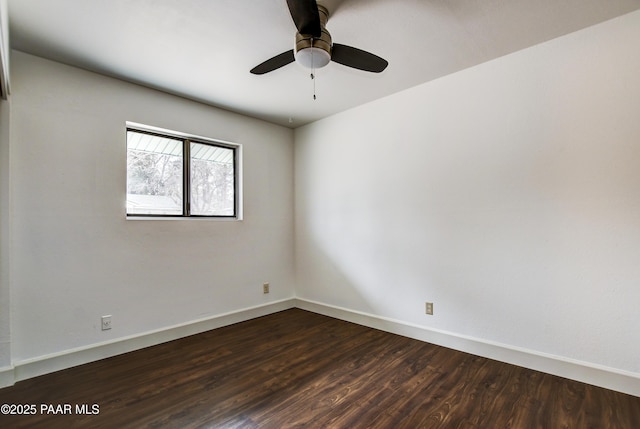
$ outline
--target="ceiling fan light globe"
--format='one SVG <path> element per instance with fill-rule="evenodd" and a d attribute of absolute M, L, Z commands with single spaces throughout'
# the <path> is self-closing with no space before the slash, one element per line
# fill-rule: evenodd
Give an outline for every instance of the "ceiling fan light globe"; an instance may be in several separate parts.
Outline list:
<path fill-rule="evenodd" d="M 295 55 L 296 62 L 306 68 L 311 69 L 316 69 L 321 68 L 325 66 L 331 61 L 331 57 L 329 53 L 325 50 L 320 48 L 311 47 L 298 50 Z"/>

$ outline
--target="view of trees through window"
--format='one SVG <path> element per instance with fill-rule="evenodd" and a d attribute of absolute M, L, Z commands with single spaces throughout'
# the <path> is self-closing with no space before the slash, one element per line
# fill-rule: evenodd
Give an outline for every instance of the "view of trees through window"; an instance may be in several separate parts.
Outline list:
<path fill-rule="evenodd" d="M 235 216 L 235 170 L 234 149 L 205 143 L 197 143 L 160 135 L 128 130 L 127 135 L 127 215 L 160 215 Z M 185 165 L 185 153 L 189 154 L 189 163 Z M 186 214 L 184 199 L 189 196 Z M 189 173 L 188 181 L 184 180 L 185 171 Z"/>
<path fill-rule="evenodd" d="M 232 149 L 218 147 L 196 143 L 191 143 L 191 165 L 190 172 L 191 194 L 191 215 L 222 215 L 233 216 L 235 204 L 234 198 L 235 179 Z"/>

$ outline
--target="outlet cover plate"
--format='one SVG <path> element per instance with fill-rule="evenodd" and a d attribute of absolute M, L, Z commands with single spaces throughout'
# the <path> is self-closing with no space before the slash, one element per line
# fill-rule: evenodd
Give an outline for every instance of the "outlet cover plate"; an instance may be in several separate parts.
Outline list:
<path fill-rule="evenodd" d="M 103 331 L 106 330 L 110 330 L 112 327 L 111 315 L 106 315 L 101 317 L 101 328 Z"/>
<path fill-rule="evenodd" d="M 433 315 L 433 303 L 431 302 L 426 302 L 425 309 L 426 314 L 429 315 Z"/>

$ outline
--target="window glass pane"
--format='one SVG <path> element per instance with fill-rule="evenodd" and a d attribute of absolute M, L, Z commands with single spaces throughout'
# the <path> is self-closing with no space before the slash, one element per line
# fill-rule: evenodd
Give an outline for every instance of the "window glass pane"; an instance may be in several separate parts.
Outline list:
<path fill-rule="evenodd" d="M 127 131 L 127 214 L 172 215 L 182 215 L 183 180 L 182 141 L 133 131 Z"/>
<path fill-rule="evenodd" d="M 190 181 L 191 193 L 190 209 L 192 215 L 217 216 L 235 216 L 235 191 L 234 150 L 229 148 L 197 143 L 191 143 L 190 149 L 191 153 Z"/>

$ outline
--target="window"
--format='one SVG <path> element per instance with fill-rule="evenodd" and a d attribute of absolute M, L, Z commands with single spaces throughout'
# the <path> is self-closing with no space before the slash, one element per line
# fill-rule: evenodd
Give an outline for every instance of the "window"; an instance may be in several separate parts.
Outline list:
<path fill-rule="evenodd" d="M 241 146 L 150 128 L 127 128 L 127 216 L 190 217 L 205 217 L 238 218 L 238 153 Z"/>

